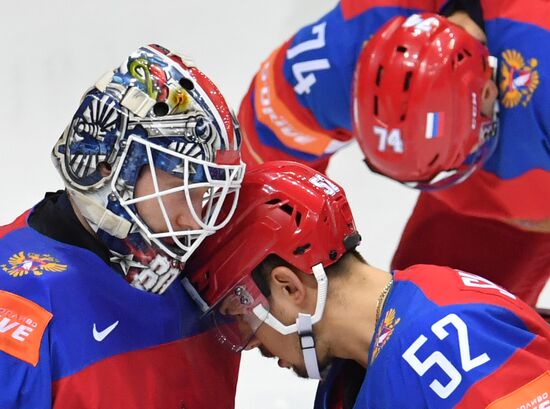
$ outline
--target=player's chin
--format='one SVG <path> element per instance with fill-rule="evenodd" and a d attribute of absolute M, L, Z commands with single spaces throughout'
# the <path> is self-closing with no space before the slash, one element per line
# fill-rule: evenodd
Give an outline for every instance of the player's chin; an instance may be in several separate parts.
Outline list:
<path fill-rule="evenodd" d="M 292 366 L 292 369 L 298 377 L 306 379 L 309 378 L 307 374 L 307 369 L 306 371 L 305 367 L 301 367 L 296 365 L 297 366 Z"/>
<path fill-rule="evenodd" d="M 327 374 L 329 368 L 332 361 L 332 359 L 327 357 L 318 362 L 318 365 L 320 374 L 322 374 L 322 378 L 324 378 L 323 374 Z M 293 364 L 292 369 L 296 374 L 297 376 L 301 378 L 308 379 L 309 377 L 306 370 L 305 365 L 294 365 Z"/>

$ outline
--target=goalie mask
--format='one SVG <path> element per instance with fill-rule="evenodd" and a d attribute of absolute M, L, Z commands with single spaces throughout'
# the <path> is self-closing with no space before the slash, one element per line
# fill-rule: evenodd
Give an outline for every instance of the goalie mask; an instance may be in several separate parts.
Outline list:
<path fill-rule="evenodd" d="M 71 199 L 96 235 L 112 253 L 112 262 L 119 264 L 127 279 L 134 287 L 161 294 L 179 274 L 186 260 L 205 238 L 227 224 L 235 208 L 244 170 L 239 154 L 240 136 L 238 124 L 216 86 L 189 61 L 157 45 L 150 45 L 139 49 L 128 57 L 120 67 L 104 75 L 84 96 L 72 120 L 53 149 L 53 160 L 64 181 Z M 187 206 L 191 222 L 184 230 L 173 223 L 167 210 L 166 200 L 171 195 L 179 195 L 183 206 Z M 159 213 L 153 229 L 138 211 L 139 203 L 154 203 Z M 151 180 L 150 191 L 140 197 L 136 193 L 136 183 L 145 172 Z M 167 188 L 158 182 L 164 174 L 177 181 Z M 220 210 L 226 201 L 230 210 L 220 217 Z"/>

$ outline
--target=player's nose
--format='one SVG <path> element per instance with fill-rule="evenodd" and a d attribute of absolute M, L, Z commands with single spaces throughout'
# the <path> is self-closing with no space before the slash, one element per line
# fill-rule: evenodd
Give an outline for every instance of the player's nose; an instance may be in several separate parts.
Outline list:
<path fill-rule="evenodd" d="M 197 230 L 201 228 L 196 219 L 191 215 L 188 210 L 182 212 L 177 215 L 175 219 L 175 223 L 177 227 L 177 230 Z"/>

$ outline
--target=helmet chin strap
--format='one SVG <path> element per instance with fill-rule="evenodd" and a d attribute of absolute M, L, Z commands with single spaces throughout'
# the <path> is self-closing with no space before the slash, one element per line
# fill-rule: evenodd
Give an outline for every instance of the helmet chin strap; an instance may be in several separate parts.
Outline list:
<path fill-rule="evenodd" d="M 92 229 L 96 232 L 100 229 L 105 231 L 111 235 L 120 239 L 123 239 L 127 237 L 132 226 L 131 222 L 111 212 L 102 204 L 103 200 L 99 192 L 94 196 L 99 200 L 94 200 L 93 198 L 78 191 L 68 186 L 65 186 L 71 198 L 75 203 L 80 213 L 89 224 Z"/>
<path fill-rule="evenodd" d="M 300 344 L 308 377 L 312 379 L 321 379 L 318 363 L 315 347 L 315 339 L 312 327 L 312 315 L 299 313 L 296 323 L 300 340 Z"/>
<path fill-rule="evenodd" d="M 313 325 L 319 322 L 322 318 L 326 302 L 327 294 L 328 280 L 322 264 L 318 264 L 312 267 L 312 271 L 317 282 L 318 286 L 316 305 L 314 315 L 299 313 L 295 324 L 289 325 L 284 325 L 270 313 L 265 309 L 263 305 L 259 304 L 253 309 L 254 314 L 262 321 L 266 323 L 280 333 L 286 335 L 297 332 L 300 338 L 300 343 L 308 376 L 310 379 L 321 379 L 315 347 L 315 337 L 313 333 Z"/>

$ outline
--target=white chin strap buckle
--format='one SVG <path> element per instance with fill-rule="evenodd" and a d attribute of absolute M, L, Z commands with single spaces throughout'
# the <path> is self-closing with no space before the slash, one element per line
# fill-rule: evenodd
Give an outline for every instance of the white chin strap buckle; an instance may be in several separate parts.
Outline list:
<path fill-rule="evenodd" d="M 312 326 L 312 319 L 311 315 L 299 313 L 296 323 L 298 330 L 298 334 L 300 338 L 300 343 L 308 376 L 308 378 L 321 380 L 315 348 L 315 341 Z"/>

